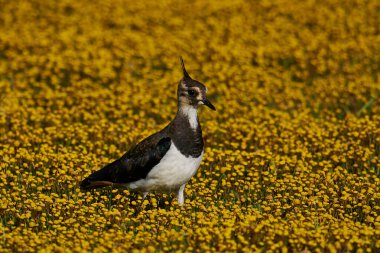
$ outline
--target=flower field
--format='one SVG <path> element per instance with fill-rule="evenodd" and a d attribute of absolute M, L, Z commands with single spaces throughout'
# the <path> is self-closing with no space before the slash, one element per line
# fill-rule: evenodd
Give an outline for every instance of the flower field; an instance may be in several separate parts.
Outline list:
<path fill-rule="evenodd" d="M 380 2 L 355 0 L 291 1 L 287 0 L 173 1 L 133 1 L 127 0 L 0 1 L 0 252 L 305 252 L 380 252 Z M 201 108 L 199 114 L 206 146 L 204 158 L 200 168 L 185 189 L 185 205 L 180 208 L 174 195 L 150 194 L 146 199 L 123 188 L 105 188 L 86 192 L 79 189 L 79 182 L 91 173 L 117 158 L 142 139 L 164 127 L 176 115 L 176 87 L 182 77 L 179 55 L 184 58 L 189 74 L 209 87 L 208 97 L 218 111 Z"/>

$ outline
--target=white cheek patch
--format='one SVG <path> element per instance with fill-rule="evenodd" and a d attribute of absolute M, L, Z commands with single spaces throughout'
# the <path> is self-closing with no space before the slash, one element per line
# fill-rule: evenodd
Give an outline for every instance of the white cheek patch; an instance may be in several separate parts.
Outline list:
<path fill-rule="evenodd" d="M 201 93 L 199 88 L 197 87 L 194 87 L 191 89 L 195 90 L 199 95 Z"/>
<path fill-rule="evenodd" d="M 202 100 L 202 95 L 200 89 L 197 87 L 192 88 L 197 92 L 198 95 L 196 97 L 197 100 Z"/>

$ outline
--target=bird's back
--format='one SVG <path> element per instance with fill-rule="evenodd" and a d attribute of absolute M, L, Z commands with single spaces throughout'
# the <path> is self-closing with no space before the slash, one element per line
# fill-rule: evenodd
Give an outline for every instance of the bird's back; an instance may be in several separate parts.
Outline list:
<path fill-rule="evenodd" d="M 82 189 L 98 188 L 99 187 L 108 186 L 114 184 L 125 184 L 145 178 L 151 169 L 159 163 L 169 149 L 171 144 L 171 140 L 168 136 L 166 128 L 161 131 L 149 136 L 127 152 L 120 158 L 104 167 L 100 170 L 96 171 L 82 181 L 81 186 Z"/>

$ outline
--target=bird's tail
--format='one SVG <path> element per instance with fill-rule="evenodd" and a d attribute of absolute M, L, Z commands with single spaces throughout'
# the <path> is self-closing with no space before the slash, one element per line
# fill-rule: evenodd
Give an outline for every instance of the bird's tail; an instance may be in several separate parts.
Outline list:
<path fill-rule="evenodd" d="M 116 182 L 114 182 L 115 164 L 111 163 L 103 168 L 97 171 L 96 171 L 83 180 L 80 184 L 80 188 L 83 190 L 93 189 L 112 185 Z"/>
<path fill-rule="evenodd" d="M 98 188 L 109 186 L 114 184 L 113 183 L 109 181 L 103 181 L 95 180 L 88 178 L 86 178 L 81 182 L 80 187 L 82 190 L 86 190 Z"/>

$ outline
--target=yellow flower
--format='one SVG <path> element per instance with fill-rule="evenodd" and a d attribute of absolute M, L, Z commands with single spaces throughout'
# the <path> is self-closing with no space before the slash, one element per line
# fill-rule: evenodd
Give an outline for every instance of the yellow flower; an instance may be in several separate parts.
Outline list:
<path fill-rule="evenodd" d="M 329 0 L 325 3 L 294 1 L 172 1 L 80 1 L 66 0 L 62 1 L 9 1 L 3 4 L 0 19 L 0 231 L 1 236 L 0 251 L 83 252 L 151 252 L 155 251 L 246 252 L 312 252 L 379 251 L 380 200 L 380 107 L 378 100 L 380 93 L 378 19 L 379 1 L 347 1 Z M 193 77 L 207 85 L 210 98 L 219 110 L 215 113 L 200 108 L 199 118 L 205 139 L 205 156 L 199 170 L 186 187 L 187 198 L 184 206 L 178 206 L 173 194 L 152 193 L 145 199 L 127 189 L 107 188 L 84 193 L 76 186 L 84 177 L 120 156 L 139 141 L 165 126 L 176 111 L 176 86 L 181 75 L 178 63 L 178 55 L 183 56 Z"/>

